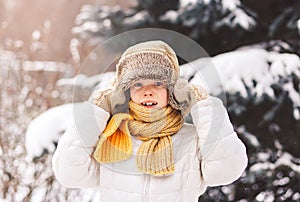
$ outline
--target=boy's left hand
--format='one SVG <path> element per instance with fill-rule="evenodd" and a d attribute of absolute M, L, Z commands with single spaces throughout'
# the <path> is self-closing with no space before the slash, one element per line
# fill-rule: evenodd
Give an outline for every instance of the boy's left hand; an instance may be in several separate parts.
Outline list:
<path fill-rule="evenodd" d="M 174 87 L 174 96 L 180 107 L 185 111 L 189 111 L 193 105 L 197 103 L 197 102 L 207 98 L 209 95 L 206 90 L 202 87 L 194 85 L 189 83 L 185 80 L 183 79 L 179 79 L 176 83 Z"/>

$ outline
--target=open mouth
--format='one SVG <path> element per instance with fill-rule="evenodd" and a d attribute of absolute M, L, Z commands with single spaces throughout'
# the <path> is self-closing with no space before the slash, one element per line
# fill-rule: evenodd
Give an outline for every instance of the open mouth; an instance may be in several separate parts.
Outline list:
<path fill-rule="evenodd" d="M 155 106 L 159 103 L 155 102 L 143 102 L 141 103 L 143 106 L 150 107 Z"/>

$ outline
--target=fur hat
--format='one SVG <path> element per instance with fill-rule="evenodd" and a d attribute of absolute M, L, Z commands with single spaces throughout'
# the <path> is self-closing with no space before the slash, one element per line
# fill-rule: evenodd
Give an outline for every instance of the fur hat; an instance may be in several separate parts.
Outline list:
<path fill-rule="evenodd" d="M 127 49 L 122 55 L 117 65 L 117 76 L 116 80 L 117 86 L 123 90 L 128 90 L 131 84 L 140 79 L 149 79 L 163 81 L 168 85 L 174 85 L 179 77 L 179 66 L 177 58 L 175 53 L 171 47 L 167 44 L 161 41 L 147 41 L 149 42 L 140 43 L 133 46 Z"/>

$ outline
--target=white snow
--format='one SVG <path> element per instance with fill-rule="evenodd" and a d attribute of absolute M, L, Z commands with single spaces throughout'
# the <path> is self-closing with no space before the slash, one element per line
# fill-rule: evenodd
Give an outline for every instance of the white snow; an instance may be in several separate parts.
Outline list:
<path fill-rule="evenodd" d="M 294 157 L 290 154 L 285 152 L 286 153 L 283 153 L 281 157 L 275 162 L 275 166 L 278 167 L 282 165 L 290 167 L 291 169 L 299 174 L 300 174 L 300 160 L 298 159 L 292 158 Z"/>
<path fill-rule="evenodd" d="M 250 30 L 254 27 L 256 26 L 256 22 L 254 18 L 245 13 L 242 9 L 238 8 L 235 9 L 225 17 L 223 19 L 216 23 L 216 25 L 221 26 L 226 25 L 230 27 L 234 28 L 239 26 L 246 30 Z"/>
<path fill-rule="evenodd" d="M 178 12 L 177 12 L 174 10 L 171 10 L 167 11 L 164 15 L 159 18 L 163 21 L 167 20 L 173 23 L 175 23 L 178 17 Z"/>
<path fill-rule="evenodd" d="M 256 22 L 253 17 L 250 16 L 246 14 L 243 10 L 238 8 L 234 11 L 234 15 L 236 16 L 232 22 L 232 26 L 235 27 L 238 25 L 239 25 L 245 29 L 245 30 L 249 30 L 255 26 L 256 24 Z"/>
<path fill-rule="evenodd" d="M 239 126 L 239 127 L 235 129 L 239 134 L 244 134 L 244 136 L 243 136 L 251 145 L 255 147 L 259 147 L 260 145 L 259 141 L 258 140 L 255 135 L 251 134 L 252 133 L 247 132 L 245 126 Z M 261 158 L 263 158 L 263 157 L 262 155 Z M 264 157 L 267 158 L 265 155 Z M 265 154 L 264 152 L 263 154 Z M 259 153 L 258 155 L 260 155 Z"/>
<path fill-rule="evenodd" d="M 80 43 L 78 39 L 74 38 L 73 37 L 70 41 L 69 49 L 73 59 L 75 63 L 79 63 L 81 58 L 80 55 L 79 49 Z"/>
<path fill-rule="evenodd" d="M 273 202 L 275 199 L 273 192 L 269 191 L 264 191 L 266 192 L 261 192 L 257 195 L 255 199 L 260 202 Z"/>
<path fill-rule="evenodd" d="M 84 201 L 98 202 L 101 201 L 100 198 L 100 194 L 97 190 L 93 189 L 84 189 L 82 190 L 83 194 L 83 197 Z"/>
<path fill-rule="evenodd" d="M 43 201 L 45 195 L 47 191 L 47 187 L 43 186 L 39 187 L 33 190 L 31 202 L 36 202 Z"/>
<path fill-rule="evenodd" d="M 56 84 L 59 86 L 74 86 L 78 87 L 87 88 L 91 89 L 95 87 L 100 88 L 104 88 L 113 84 L 113 79 L 115 75 L 115 72 L 105 72 L 107 73 L 100 74 L 93 76 L 89 77 L 85 75 L 81 74 L 78 75 L 73 78 L 65 78 L 58 80 Z"/>
<path fill-rule="evenodd" d="M 239 6 L 241 5 L 241 4 L 240 0 L 223 0 L 219 2 L 222 4 L 222 8 L 226 9 L 224 10 L 229 10 L 231 11 L 235 9 Z M 211 3 L 211 0 L 181 0 L 179 1 L 180 7 L 185 7 L 189 5 L 194 5 L 200 2 L 201 3 L 207 5 Z"/>
<path fill-rule="evenodd" d="M 284 152 L 275 163 L 265 162 L 260 162 L 256 163 L 249 168 L 250 172 L 261 172 L 261 170 L 273 170 L 280 166 L 286 166 L 291 168 L 291 169 L 299 174 L 300 174 L 300 160 L 295 158 L 290 154 L 286 152 Z"/>
<path fill-rule="evenodd" d="M 51 71 L 64 72 L 70 72 L 72 69 L 71 65 L 65 64 L 66 63 L 61 63 L 50 61 L 24 61 L 22 65 L 23 69 L 23 70 L 28 71 L 46 71 L 53 72 Z"/>
<path fill-rule="evenodd" d="M 41 32 L 38 30 L 34 30 L 32 33 L 32 39 L 37 41 L 41 39 Z"/>
<path fill-rule="evenodd" d="M 231 11 L 235 9 L 242 4 L 241 3 L 239 0 L 222 0 L 223 7 Z"/>
<path fill-rule="evenodd" d="M 270 88 L 267 84 L 264 79 L 269 76 L 268 80 L 272 79 L 268 71 L 267 55 L 268 55 L 267 51 L 257 49 L 255 50 L 249 50 L 235 51 L 222 54 L 216 56 L 210 59 L 218 75 L 212 75 L 212 76 L 221 78 L 222 86 L 209 86 L 212 93 L 218 92 L 224 90 L 217 88 L 222 88 L 226 91 L 230 93 L 234 93 L 239 92 L 245 97 L 247 96 L 245 87 L 244 82 L 250 87 L 254 87 L 252 82 L 253 78 L 255 80 L 261 81 L 265 92 L 265 88 Z M 206 68 L 211 68 L 211 64 L 208 64 L 207 67 L 200 66 L 203 65 L 202 59 L 192 62 L 194 66 L 202 71 Z M 204 78 L 207 80 L 210 80 L 214 78 Z M 193 80 L 195 79 L 192 79 L 191 82 L 198 82 Z"/>
<path fill-rule="evenodd" d="M 209 93 L 216 95 L 224 91 L 231 93 L 239 93 L 245 98 L 248 96 L 246 87 L 249 87 L 251 94 L 255 94 L 258 97 L 265 93 L 275 100 L 274 92 L 271 85 L 277 82 L 282 78 L 288 78 L 289 75 L 294 74 L 300 77 L 300 57 L 294 54 L 285 54 L 273 52 L 268 52 L 265 50 L 257 48 L 241 48 L 241 49 L 234 51 L 221 54 L 211 58 L 210 63 L 208 58 L 202 58 L 194 61 L 188 65 L 194 67 L 189 70 L 187 65 L 183 66 L 184 70 L 182 74 L 183 78 L 189 78 L 192 74 L 196 75 L 189 82 L 203 85 L 208 88 Z M 283 89 L 288 92 L 291 100 L 293 101 L 295 118 L 297 118 L 299 113 L 297 107 L 300 107 L 300 94 L 295 90 L 291 80 L 283 85 Z M 204 72 L 213 67 L 216 69 L 216 74 L 205 75 Z M 220 77 L 221 83 L 216 82 Z"/>
<path fill-rule="evenodd" d="M 83 23 L 82 27 L 85 31 L 86 30 L 93 32 L 97 32 L 99 29 L 99 23 L 95 21 L 87 21 Z"/>
<path fill-rule="evenodd" d="M 2 50 L 0 46 L 0 66 L 1 76 L 4 76 L 8 74 L 8 71 L 15 70 L 13 71 L 17 74 L 18 71 L 20 66 L 20 62 L 17 58 L 17 57 L 14 53 L 10 51 Z"/>
<path fill-rule="evenodd" d="M 281 186 L 285 185 L 290 182 L 290 178 L 286 177 L 285 177 L 275 180 L 272 182 L 273 186 Z"/>
<path fill-rule="evenodd" d="M 294 201 L 298 201 L 300 198 L 300 193 L 298 192 L 294 194 L 293 197 L 292 197 Z"/>
<path fill-rule="evenodd" d="M 270 158 L 270 154 L 266 152 L 259 152 L 257 155 L 258 162 L 259 161 L 261 161 L 265 162 L 266 161 Z"/>
<path fill-rule="evenodd" d="M 295 108 L 293 111 L 293 114 L 296 120 L 300 120 L 300 110 L 299 110 Z"/>
<path fill-rule="evenodd" d="M 179 3 L 180 7 L 184 7 L 190 4 L 190 5 L 194 5 L 199 1 L 197 0 L 180 0 Z"/>
<path fill-rule="evenodd" d="M 223 0 L 221 1 L 220 1 L 223 14 L 224 13 L 228 13 L 226 12 L 230 11 L 230 13 L 222 18 L 219 22 L 215 23 L 217 27 L 226 25 L 227 26 L 234 28 L 238 26 L 239 26 L 246 30 L 250 30 L 254 27 L 256 26 L 256 22 L 254 18 L 246 13 L 243 9 L 239 8 L 241 7 L 241 1 L 239 0 Z M 190 5 L 194 5 L 199 2 L 203 4 L 207 5 L 211 3 L 211 0 L 203 0 L 199 1 L 195 0 L 190 0 L 184 1 L 186 0 L 181 0 L 180 3 L 180 7 L 186 7 Z"/>
<path fill-rule="evenodd" d="M 278 78 L 280 76 L 285 76 L 291 74 L 293 71 L 299 78 L 300 76 L 300 72 L 299 68 L 300 66 L 300 59 L 297 55 L 293 54 L 281 53 L 274 52 L 270 52 L 268 57 L 269 59 L 272 63 L 270 67 L 270 70 L 272 74 Z"/>
<path fill-rule="evenodd" d="M 48 110 L 41 114 L 32 121 L 28 127 L 25 136 L 25 144 L 26 148 L 27 156 L 31 158 L 40 156 L 45 149 L 52 153 L 55 149 L 55 145 L 53 143 L 58 141 L 58 140 L 70 123 L 73 111 L 73 107 L 77 103 L 71 104 L 66 104 L 52 108 Z"/>
<path fill-rule="evenodd" d="M 128 24 L 132 24 L 139 21 L 143 21 L 148 17 L 149 13 L 146 11 L 143 10 L 139 12 L 134 15 L 135 16 L 125 18 L 123 21 L 123 22 L 125 25 Z"/>

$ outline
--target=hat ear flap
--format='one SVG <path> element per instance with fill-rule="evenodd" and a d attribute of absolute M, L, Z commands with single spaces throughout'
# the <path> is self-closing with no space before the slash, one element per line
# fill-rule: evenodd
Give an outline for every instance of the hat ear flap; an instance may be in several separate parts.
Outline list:
<path fill-rule="evenodd" d="M 112 115 L 119 113 L 129 113 L 128 103 L 130 99 L 130 95 L 129 90 L 123 91 L 125 90 L 120 90 L 120 88 L 116 87 L 112 94 L 111 101 Z"/>

